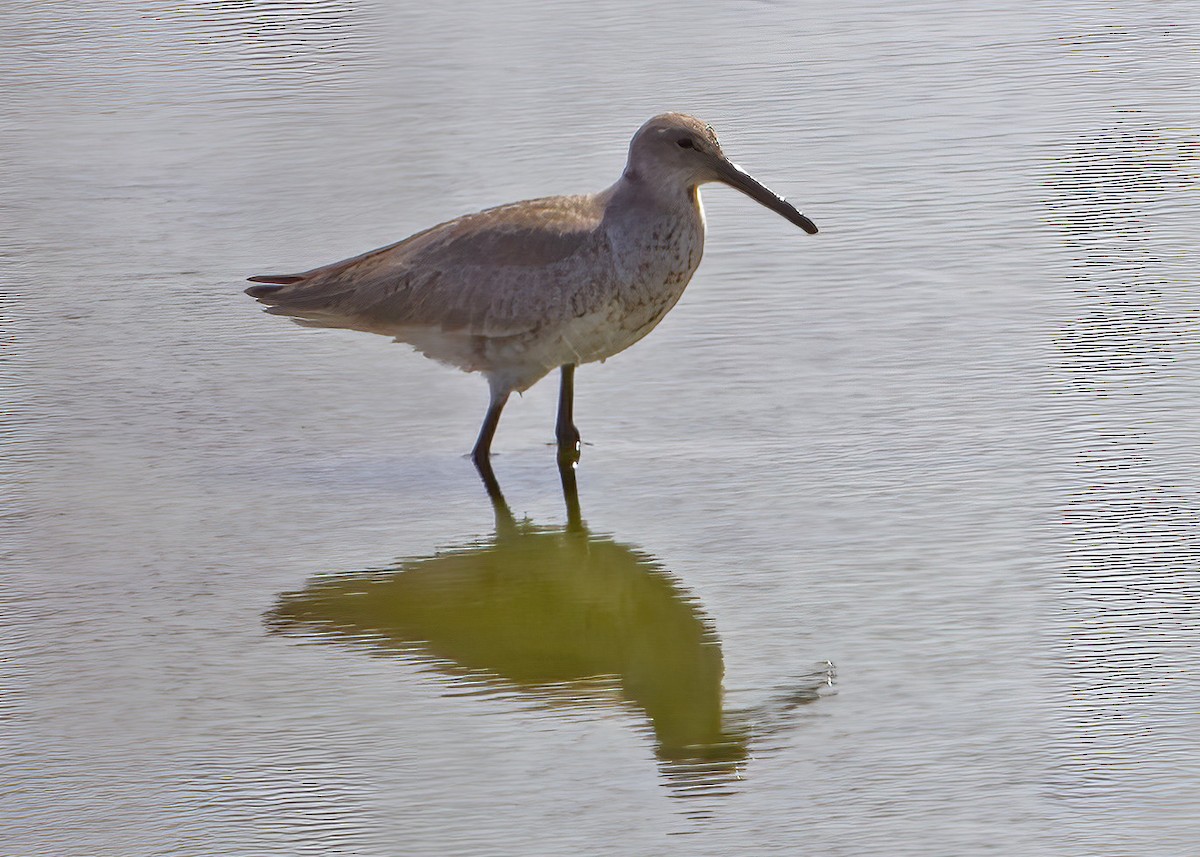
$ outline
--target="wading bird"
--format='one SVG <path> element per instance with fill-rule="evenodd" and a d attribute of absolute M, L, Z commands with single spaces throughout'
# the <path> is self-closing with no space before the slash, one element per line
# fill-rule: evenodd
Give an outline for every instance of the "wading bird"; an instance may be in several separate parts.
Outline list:
<path fill-rule="evenodd" d="M 702 258 L 705 226 L 698 185 L 723 181 L 813 235 L 818 229 L 810 219 L 726 158 L 711 127 L 689 115 L 669 113 L 650 118 L 632 137 L 626 167 L 616 184 L 596 194 L 535 199 L 492 208 L 443 223 L 383 248 L 298 274 L 253 276 L 246 292 L 268 307 L 267 312 L 288 317 L 305 326 L 359 330 L 392 337 L 436 360 L 488 378 L 491 400 L 471 456 L 482 473 L 490 472 L 489 449 L 504 405 L 512 392 L 523 392 L 557 367 L 561 381 L 556 431 L 560 460 L 578 458 L 580 437 L 573 420 L 573 379 L 576 365 L 603 360 L 627 348 L 649 333 L 678 301 Z"/>

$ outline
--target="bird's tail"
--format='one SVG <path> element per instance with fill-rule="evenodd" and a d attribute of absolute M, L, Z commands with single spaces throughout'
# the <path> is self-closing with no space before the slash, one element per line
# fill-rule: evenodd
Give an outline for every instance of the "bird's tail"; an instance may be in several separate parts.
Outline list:
<path fill-rule="evenodd" d="M 304 275 L 267 274 L 269 275 L 258 275 L 250 277 L 247 281 L 263 284 L 250 287 L 245 289 L 245 293 L 257 299 L 266 298 L 280 291 L 286 286 L 301 282 L 305 279 Z"/>
<path fill-rule="evenodd" d="M 345 285 L 324 280 L 319 270 L 300 274 L 279 274 L 259 275 L 248 278 L 250 282 L 259 284 L 247 288 L 244 292 L 266 306 L 266 313 L 288 317 L 297 324 L 310 327 L 370 329 L 346 317 L 338 309 L 337 303 L 350 289 Z"/>

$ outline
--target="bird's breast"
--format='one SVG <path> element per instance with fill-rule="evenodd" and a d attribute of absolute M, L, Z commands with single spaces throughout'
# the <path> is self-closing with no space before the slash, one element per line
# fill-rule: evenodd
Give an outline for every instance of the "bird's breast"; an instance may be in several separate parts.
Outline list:
<path fill-rule="evenodd" d="M 597 332 L 596 349 L 590 360 L 603 359 L 627 348 L 651 331 L 679 299 L 701 260 L 704 238 L 703 220 L 698 214 L 694 217 L 662 217 L 646 223 L 643 228 L 618 237 L 613 243 L 615 282 L 606 309 L 596 317 L 604 319 Z"/>
<path fill-rule="evenodd" d="M 630 236 L 617 268 L 623 273 L 618 295 L 631 311 L 644 305 L 657 306 L 665 304 L 667 309 L 677 301 L 699 264 L 702 256 L 704 239 L 703 219 L 698 216 L 663 218 L 652 222 L 639 234 Z"/>

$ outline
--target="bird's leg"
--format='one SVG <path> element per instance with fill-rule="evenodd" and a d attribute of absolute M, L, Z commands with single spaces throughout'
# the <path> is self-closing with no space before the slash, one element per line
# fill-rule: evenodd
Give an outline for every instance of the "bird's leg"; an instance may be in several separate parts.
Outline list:
<path fill-rule="evenodd" d="M 493 388 L 491 394 L 491 400 L 483 423 L 471 455 L 473 461 L 490 490 L 490 483 L 495 483 L 495 478 L 490 466 L 490 447 L 497 428 L 501 413 L 511 391 Z"/>
<path fill-rule="evenodd" d="M 556 428 L 559 462 L 577 462 L 580 455 L 580 434 L 573 422 L 573 383 L 575 364 L 563 364 L 560 369 L 561 383 Z"/>

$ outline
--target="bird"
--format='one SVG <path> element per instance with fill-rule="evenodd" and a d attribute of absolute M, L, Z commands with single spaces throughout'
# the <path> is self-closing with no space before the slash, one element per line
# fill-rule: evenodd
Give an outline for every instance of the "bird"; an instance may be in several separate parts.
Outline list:
<path fill-rule="evenodd" d="M 453 219 L 364 254 L 299 273 L 253 275 L 245 292 L 266 306 L 266 311 L 309 327 L 350 329 L 388 336 L 442 363 L 484 376 L 489 384 L 489 404 L 470 457 L 485 478 L 491 473 L 490 451 L 502 411 L 512 392 L 522 393 L 555 369 L 561 373 L 555 436 L 560 460 L 578 461 L 582 443 L 573 415 L 575 369 L 578 365 L 604 361 L 645 337 L 678 301 L 701 261 L 706 225 L 698 187 L 715 181 L 731 186 L 810 234 L 819 231 L 812 220 L 727 158 L 711 125 L 684 113 L 664 113 L 647 120 L 632 136 L 624 169 L 616 183 L 598 193 L 539 198 L 503 205 Z"/>

